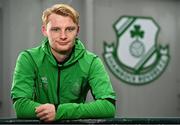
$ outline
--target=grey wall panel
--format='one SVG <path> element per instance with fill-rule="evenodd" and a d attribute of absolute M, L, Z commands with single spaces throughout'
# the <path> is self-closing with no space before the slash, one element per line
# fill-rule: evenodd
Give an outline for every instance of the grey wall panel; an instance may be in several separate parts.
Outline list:
<path fill-rule="evenodd" d="M 138 86 L 129 85 L 118 79 L 113 74 L 106 65 L 107 70 L 108 70 L 110 75 L 113 82 L 113 85 L 117 93 L 117 117 L 163 117 L 178 116 L 180 112 L 176 109 L 179 107 L 177 95 L 179 92 L 179 82 L 178 75 L 179 73 L 179 54 L 177 55 L 179 52 L 179 35 L 177 34 L 179 31 L 178 13 L 179 9 L 179 1 L 161 0 L 156 1 L 154 0 L 149 1 L 147 0 L 110 0 L 98 0 L 94 2 L 94 44 L 95 52 L 103 59 L 102 55 L 104 51 L 103 42 L 105 41 L 109 44 L 116 43 L 116 35 L 114 30 L 112 26 L 118 19 L 120 17 L 124 15 L 135 16 L 139 16 L 152 17 L 158 23 L 161 28 L 160 32 L 158 36 L 158 43 L 164 45 L 169 44 L 170 48 L 170 53 L 171 59 L 169 64 L 164 73 L 158 79 L 153 82 L 146 85 Z"/>
<path fill-rule="evenodd" d="M 2 17 L 3 19 L 2 14 L 2 10 L 0 5 L 0 45 L 1 43 L 0 52 L 0 63 L 1 61 L 0 70 L 0 110 L 2 107 L 2 97 L 3 97 L 2 92 L 3 90 L 2 89 L 3 83 L 2 85 L 3 79 L 2 81 L 3 77 L 3 67 L 2 69 L 3 65 L 3 60 L 2 62 L 3 54 L 3 50 L 2 52 L 3 48 L 2 49 L 3 45 L 3 43 L 2 39 L 3 41 L 2 35 L 3 37 L 3 27 L 1 26 L 3 26 L 2 22 L 3 24 L 2 19 L 3 21 Z M 0 113 L 1 115 L 1 111 Z"/>

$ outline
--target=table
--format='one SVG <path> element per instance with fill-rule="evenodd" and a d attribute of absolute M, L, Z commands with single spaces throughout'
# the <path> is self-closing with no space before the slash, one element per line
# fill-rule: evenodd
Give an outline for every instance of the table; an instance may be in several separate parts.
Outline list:
<path fill-rule="evenodd" d="M 114 118 L 98 119 L 85 119 L 69 120 L 62 120 L 56 121 L 50 124 L 180 124 L 180 117 L 166 117 L 158 118 L 160 117 L 146 118 L 126 118 L 123 117 L 119 118 Z M 44 124 L 43 122 L 37 119 L 24 119 L 8 118 L 2 118 L 4 119 L 0 119 L 0 124 Z"/>

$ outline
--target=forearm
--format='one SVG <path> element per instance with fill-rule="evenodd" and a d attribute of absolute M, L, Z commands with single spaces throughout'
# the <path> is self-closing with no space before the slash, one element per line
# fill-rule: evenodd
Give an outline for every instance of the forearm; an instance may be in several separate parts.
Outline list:
<path fill-rule="evenodd" d="M 79 104 L 75 103 L 70 103 L 62 104 L 58 106 L 56 116 L 56 120 L 61 119 L 71 119 L 88 118 L 107 118 L 114 117 L 115 115 L 115 108 L 114 104 L 113 104 L 107 100 L 103 99 L 105 100 L 97 100 L 92 102 L 86 103 L 82 104 L 84 103 Z"/>
<path fill-rule="evenodd" d="M 37 107 L 42 104 L 29 100 L 31 99 L 21 98 L 20 98 L 16 100 L 13 105 L 15 109 L 17 117 L 18 118 L 37 118 L 36 115 L 35 111 L 35 107 Z"/>

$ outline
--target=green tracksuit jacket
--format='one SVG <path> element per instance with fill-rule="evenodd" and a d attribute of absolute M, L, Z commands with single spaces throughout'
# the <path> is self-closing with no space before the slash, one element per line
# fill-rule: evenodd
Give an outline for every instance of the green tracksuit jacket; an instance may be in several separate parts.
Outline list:
<path fill-rule="evenodd" d="M 107 99 L 115 100 L 115 92 L 114 92 L 111 84 L 110 79 L 104 67 L 100 58 L 86 50 L 81 41 L 77 37 L 75 41 L 75 46 L 72 53 L 70 57 L 66 62 L 62 64 L 58 64 L 55 59 L 51 52 L 49 45 L 48 39 L 46 37 L 43 41 L 41 46 L 24 51 L 20 53 L 17 60 L 15 69 L 13 77 L 13 81 L 11 91 L 11 95 L 13 102 L 14 107 L 18 118 L 36 118 L 35 109 L 38 106 L 42 104 L 49 103 L 56 105 L 56 120 L 61 119 L 68 119 L 91 118 L 114 117 L 115 113 L 115 106 L 109 101 Z M 89 103 L 85 102 L 86 97 L 88 90 L 91 90 L 93 96 L 95 100 Z"/>

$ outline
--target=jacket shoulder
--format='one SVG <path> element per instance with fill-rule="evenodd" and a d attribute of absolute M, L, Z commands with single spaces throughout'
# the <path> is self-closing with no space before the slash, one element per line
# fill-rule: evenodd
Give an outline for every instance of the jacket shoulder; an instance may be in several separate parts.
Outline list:
<path fill-rule="evenodd" d="M 94 60 L 92 59 L 99 57 L 97 55 L 87 50 L 84 55 L 85 56 L 87 60 Z"/>
<path fill-rule="evenodd" d="M 41 46 L 37 46 L 39 47 L 31 48 L 24 51 L 29 51 L 32 55 L 33 56 L 39 56 L 37 55 L 41 56 L 40 55 L 43 51 Z"/>
<path fill-rule="evenodd" d="M 98 56 L 91 52 L 90 51 L 86 51 L 81 59 L 78 61 L 80 65 L 82 71 L 87 75 L 92 64 L 93 60 L 97 58 Z"/>
<path fill-rule="evenodd" d="M 41 46 L 38 46 L 38 47 L 27 49 L 23 51 L 22 51 L 20 55 L 24 55 L 30 59 L 28 60 L 33 60 L 33 61 L 36 65 L 40 65 L 43 59 L 44 55 L 44 53 Z"/>

